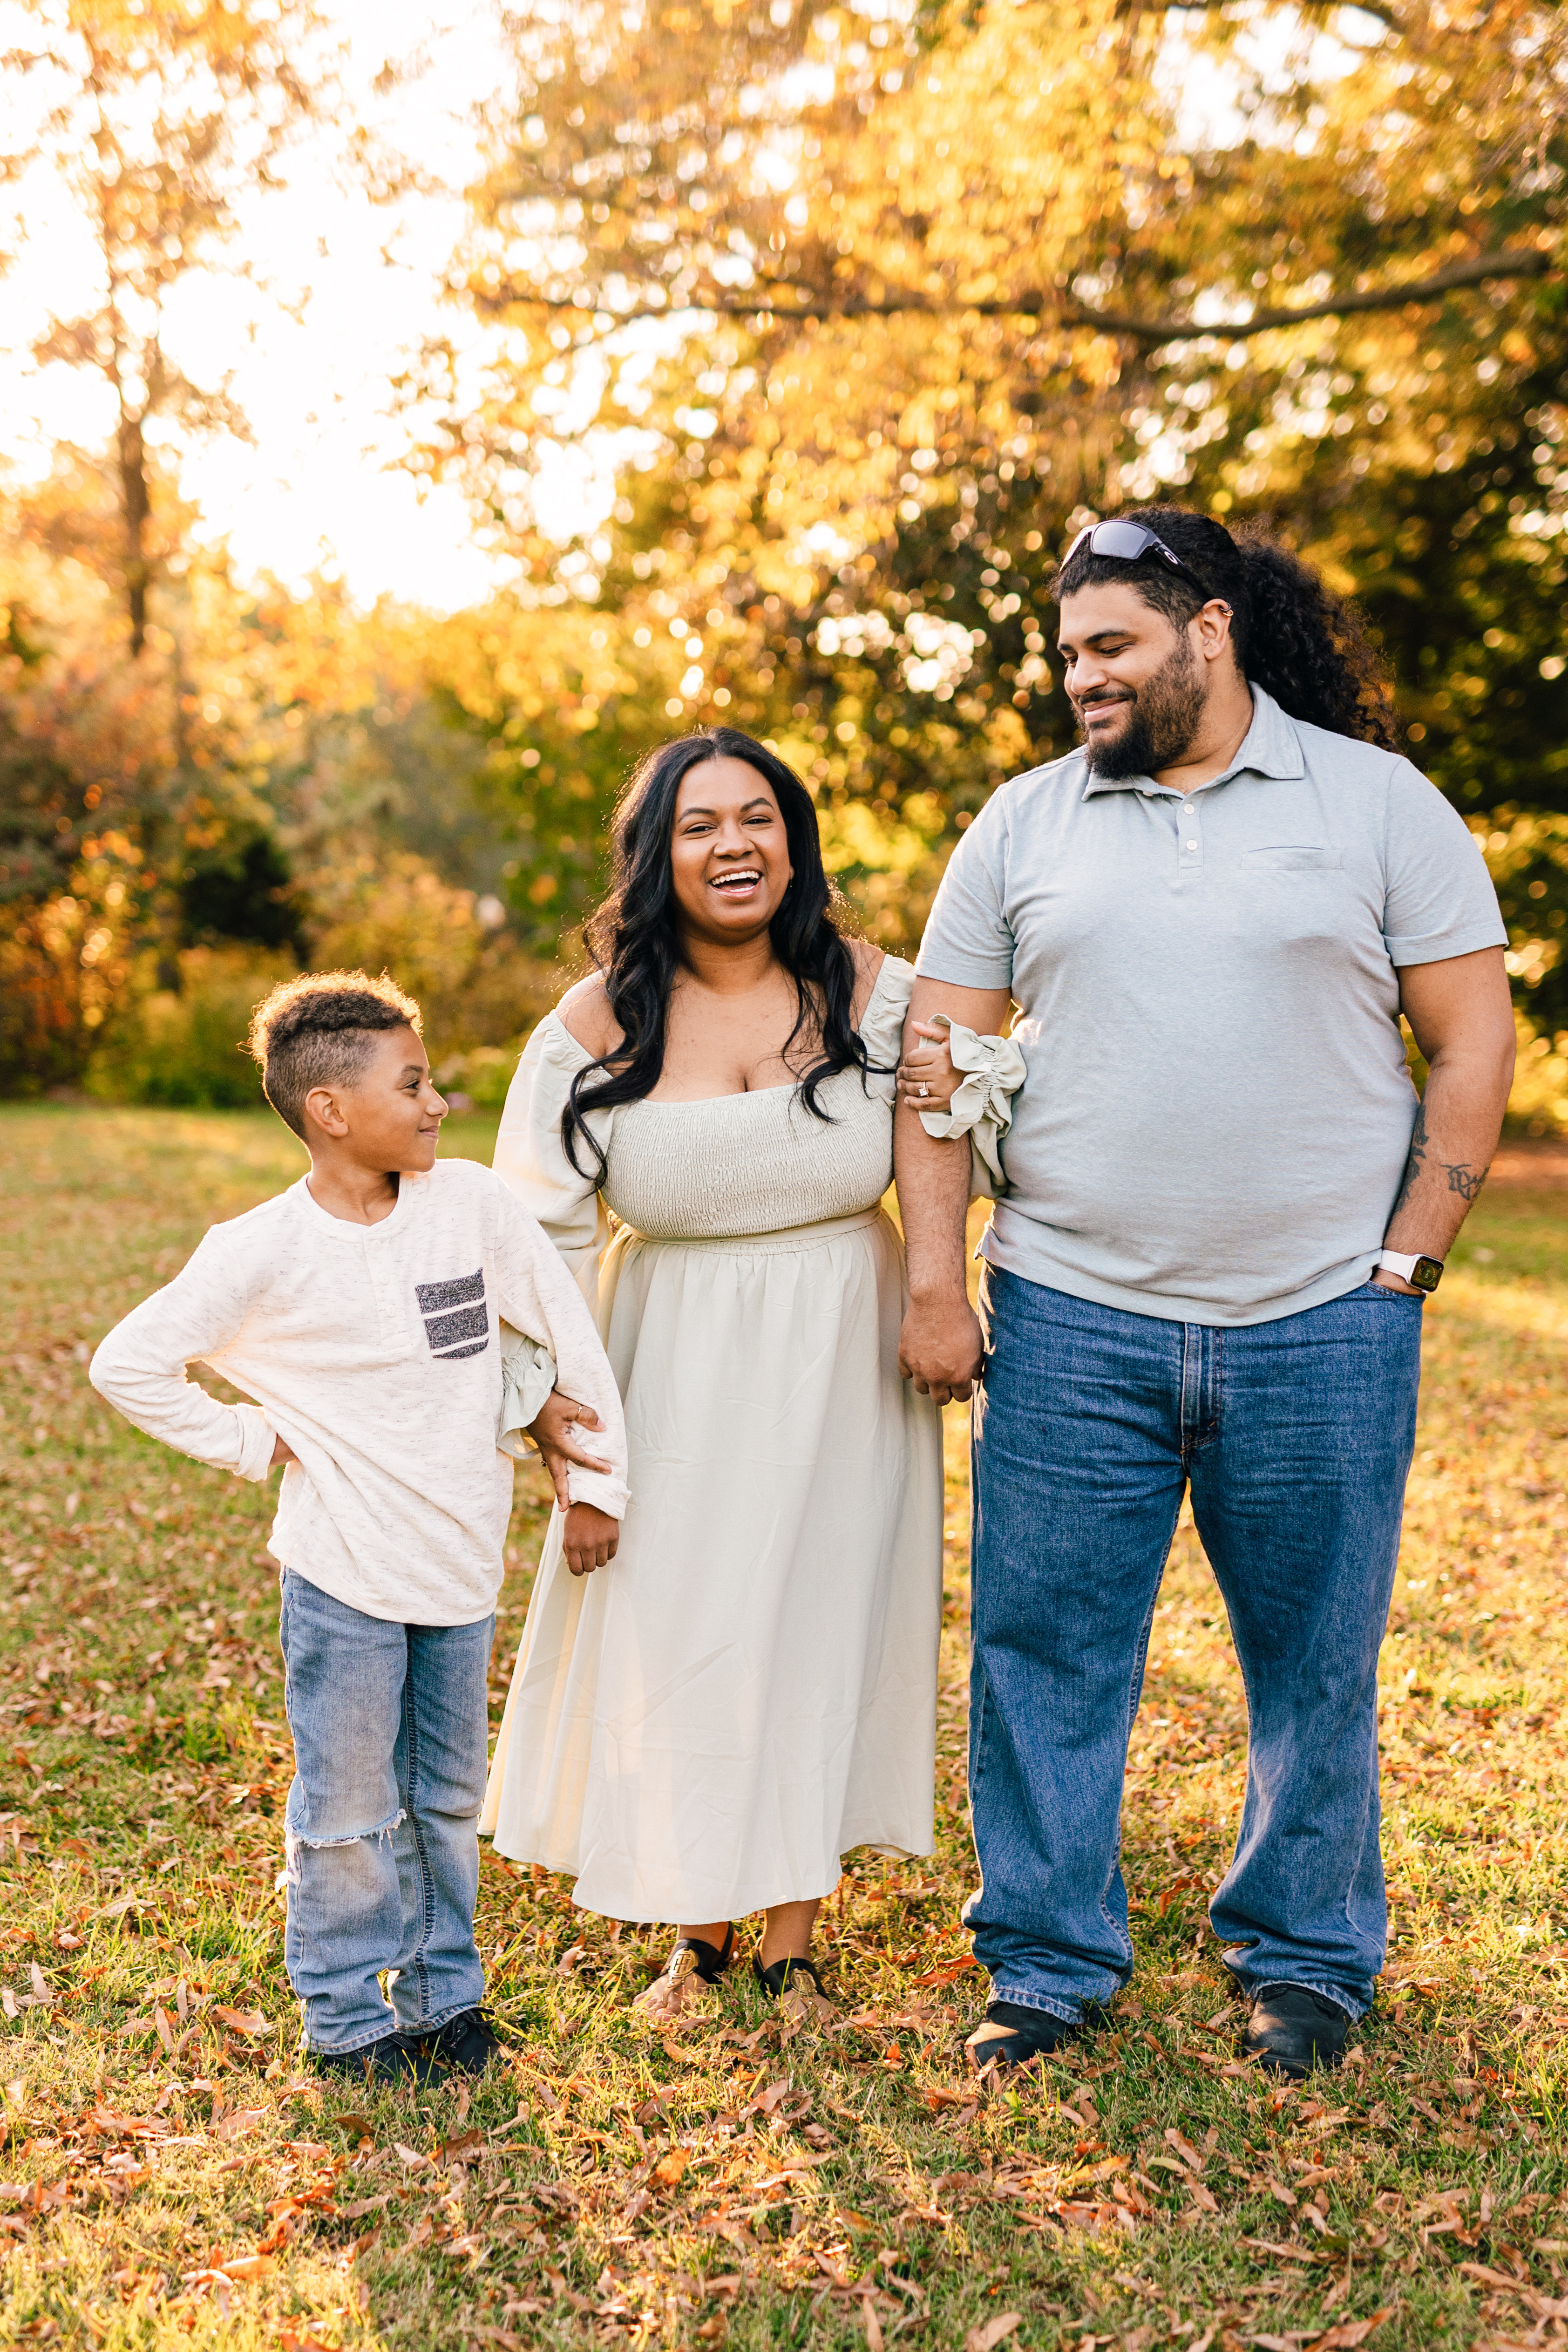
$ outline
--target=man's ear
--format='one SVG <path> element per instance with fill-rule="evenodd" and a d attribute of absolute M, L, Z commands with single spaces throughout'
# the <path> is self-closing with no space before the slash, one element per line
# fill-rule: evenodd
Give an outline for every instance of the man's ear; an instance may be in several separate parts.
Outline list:
<path fill-rule="evenodd" d="M 1208 601 L 1192 618 L 1198 635 L 1198 650 L 1204 658 L 1210 661 L 1221 659 L 1228 647 L 1234 654 L 1232 632 L 1232 608 L 1221 599 L 1216 598 Z"/>
<path fill-rule="evenodd" d="M 336 1093 L 332 1088 L 323 1087 L 311 1089 L 305 1097 L 302 1108 L 307 1129 L 307 1140 L 313 1123 L 329 1138 L 340 1139 L 349 1133 L 349 1125 Z"/>

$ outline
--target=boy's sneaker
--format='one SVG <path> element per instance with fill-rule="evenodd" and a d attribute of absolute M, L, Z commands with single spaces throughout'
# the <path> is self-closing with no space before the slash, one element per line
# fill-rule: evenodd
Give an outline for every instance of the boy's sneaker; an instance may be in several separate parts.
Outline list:
<path fill-rule="evenodd" d="M 313 2050 L 308 2053 L 309 2064 L 319 2073 L 339 2075 L 356 2083 L 408 2084 L 412 2083 L 421 2087 L 436 2087 L 444 2081 L 445 2070 L 434 2054 L 407 2043 L 394 2032 L 352 2053 L 340 2053 Z"/>
<path fill-rule="evenodd" d="M 466 2075 L 480 2075 L 502 2045 L 500 2040 L 486 2012 L 479 2007 L 460 2013 L 431 2035 L 407 2037 L 404 2047 L 433 2058 L 442 2069 L 454 2069 Z"/>

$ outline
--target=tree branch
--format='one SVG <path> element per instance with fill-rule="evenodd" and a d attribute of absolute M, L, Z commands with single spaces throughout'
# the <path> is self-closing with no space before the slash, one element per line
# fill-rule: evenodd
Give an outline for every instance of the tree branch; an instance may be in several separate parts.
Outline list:
<path fill-rule="evenodd" d="M 1346 292 L 1301 306 L 1255 311 L 1249 320 L 1202 323 L 1178 319 L 1141 319 L 1065 301 L 1053 291 L 1027 290 L 1015 296 L 975 300 L 934 300 L 911 290 L 875 299 L 849 293 L 838 297 L 774 281 L 744 293 L 712 288 L 705 296 L 665 304 L 639 302 L 623 309 L 535 292 L 478 292 L 473 298 L 482 310 L 496 310 L 517 305 L 609 315 L 616 324 L 692 312 L 722 317 L 832 320 L 908 315 L 1051 318 L 1062 326 L 1086 327 L 1149 345 L 1207 338 L 1233 341 L 1320 319 L 1386 311 L 1437 301 L 1450 292 L 1492 281 L 1555 276 L 1561 267 L 1551 256 L 1531 247 L 1508 247 L 1458 262 L 1421 279 L 1363 292 Z"/>

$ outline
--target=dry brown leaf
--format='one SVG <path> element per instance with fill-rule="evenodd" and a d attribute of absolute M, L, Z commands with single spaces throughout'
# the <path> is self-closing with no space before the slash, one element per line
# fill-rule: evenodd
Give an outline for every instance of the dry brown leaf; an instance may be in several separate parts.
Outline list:
<path fill-rule="evenodd" d="M 1005 2311 L 988 2322 L 970 2330 L 965 2338 L 965 2352 L 993 2352 L 993 2348 L 1014 2332 L 1022 2323 L 1023 2314 Z"/>
<path fill-rule="evenodd" d="M 211 2126 L 210 2137 L 216 2139 L 227 2141 L 247 2134 L 267 2119 L 269 2111 L 263 2107 L 234 2110 Z"/>
<path fill-rule="evenodd" d="M 225 2277 L 235 2283 L 241 2283 L 263 2276 L 276 2267 L 271 2255 L 255 2254 L 233 2257 L 214 2266 Z"/>
<path fill-rule="evenodd" d="M 271 2031 L 267 2018 L 258 2011 L 242 2011 L 216 2004 L 211 2013 L 226 2026 L 250 2038 L 262 2038 Z"/>
<path fill-rule="evenodd" d="M 651 2178 L 664 2187 L 672 2188 L 677 2185 L 691 2162 L 690 2151 L 679 2147 L 668 2150 L 654 2166 Z"/>
<path fill-rule="evenodd" d="M 1305 2348 L 1305 2352 L 1350 2352 L 1350 2347 L 1359 2346 L 1377 2327 L 1393 2315 L 1394 2306 L 1387 2306 L 1380 2309 L 1364 2320 L 1343 2323 L 1332 2328 Z"/>

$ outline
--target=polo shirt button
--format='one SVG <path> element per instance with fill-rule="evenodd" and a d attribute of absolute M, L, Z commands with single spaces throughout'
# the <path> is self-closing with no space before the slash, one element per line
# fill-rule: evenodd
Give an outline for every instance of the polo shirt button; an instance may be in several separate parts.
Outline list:
<path fill-rule="evenodd" d="M 1196 841 L 1189 840 L 1186 843 L 1185 846 L 1187 851 L 1196 851 L 1197 845 Z"/>

